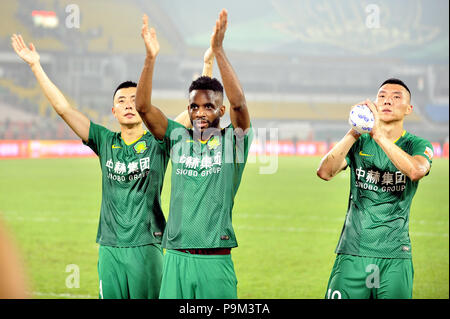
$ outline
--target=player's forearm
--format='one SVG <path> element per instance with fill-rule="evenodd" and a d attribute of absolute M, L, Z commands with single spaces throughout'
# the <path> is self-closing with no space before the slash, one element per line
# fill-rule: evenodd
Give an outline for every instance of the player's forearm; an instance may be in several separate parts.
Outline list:
<path fill-rule="evenodd" d="M 317 175 L 321 178 L 325 180 L 329 180 L 335 176 L 344 168 L 346 164 L 345 159 L 350 149 L 360 136 L 352 130 L 349 130 L 345 136 L 323 157 L 317 170 Z"/>
<path fill-rule="evenodd" d="M 192 128 L 192 124 L 190 120 L 189 114 L 187 110 L 185 110 L 177 116 L 174 120 L 174 121 L 179 123 L 186 127 L 187 128 Z"/>
<path fill-rule="evenodd" d="M 245 106 L 245 96 L 243 90 L 241 86 L 238 78 L 226 56 L 226 55 L 223 49 L 221 49 L 214 52 L 219 70 L 221 75 L 224 88 L 228 99 L 230 103 L 230 107 L 237 109 Z"/>
<path fill-rule="evenodd" d="M 147 56 L 145 60 L 143 69 L 137 86 L 135 103 L 136 105 L 136 109 L 140 114 L 150 112 L 152 107 L 151 99 L 152 97 L 152 90 L 153 74 L 155 62 L 156 57 L 151 57 Z"/>
<path fill-rule="evenodd" d="M 204 76 L 212 77 L 213 69 L 213 64 L 214 60 L 212 58 L 211 60 L 205 61 L 204 62 L 202 74 Z"/>
<path fill-rule="evenodd" d="M 165 115 L 161 111 L 161 110 L 154 106 L 151 101 L 152 89 L 153 71 L 156 57 L 151 57 L 147 56 L 144 65 L 139 82 L 137 86 L 135 103 L 136 109 L 142 118 L 144 123 L 153 135 L 159 140 L 163 139 L 168 125 L 168 121 Z"/>
<path fill-rule="evenodd" d="M 385 153 L 397 169 L 414 181 L 418 181 L 424 176 L 425 176 L 430 166 L 424 165 L 425 161 L 419 162 L 412 156 L 407 153 L 388 139 L 382 136 L 380 137 L 375 137 L 374 139 L 378 145 L 382 148 Z"/>
<path fill-rule="evenodd" d="M 39 63 L 36 63 L 30 66 L 37 80 L 45 95 L 56 112 L 83 141 L 88 141 L 89 136 L 90 120 L 83 114 L 74 108 L 72 108 L 67 100 L 59 89 L 53 83 L 48 77 Z"/>
<path fill-rule="evenodd" d="M 42 90 L 52 106 L 55 110 L 60 116 L 64 116 L 66 112 L 71 109 L 70 105 L 67 100 L 61 92 L 48 77 L 39 62 L 35 64 L 31 65 L 31 69 L 35 76 Z"/>
<path fill-rule="evenodd" d="M 205 53 L 204 56 L 204 63 L 203 67 L 202 76 L 205 76 L 212 77 L 213 69 L 214 58 L 214 54 L 212 49 L 210 46 Z"/>

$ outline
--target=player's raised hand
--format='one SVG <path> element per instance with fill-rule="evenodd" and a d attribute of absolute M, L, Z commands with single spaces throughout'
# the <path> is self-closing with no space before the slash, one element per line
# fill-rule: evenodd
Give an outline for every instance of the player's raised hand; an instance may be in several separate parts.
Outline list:
<path fill-rule="evenodd" d="M 356 140 L 358 138 L 361 136 L 361 133 L 357 131 L 357 130 L 352 127 L 351 131 L 350 131 L 354 138 L 355 136 Z M 367 100 L 365 100 L 353 105 L 350 107 L 350 111 L 349 112 L 359 105 L 366 105 Z"/>
<path fill-rule="evenodd" d="M 210 46 L 205 53 L 204 56 L 204 63 L 213 63 L 214 57 L 214 53 L 211 48 Z"/>
<path fill-rule="evenodd" d="M 202 76 L 205 76 L 212 77 L 214 60 L 215 55 L 210 46 L 205 53 L 204 56 L 204 62 L 203 67 Z"/>
<path fill-rule="evenodd" d="M 14 50 L 20 58 L 21 58 L 31 66 L 39 62 L 40 58 L 40 57 L 32 43 L 29 44 L 28 48 L 21 35 L 12 34 L 11 38 L 11 43 Z"/>
<path fill-rule="evenodd" d="M 141 35 L 145 43 L 147 54 L 147 56 L 154 58 L 156 57 L 160 49 L 160 46 L 156 36 L 156 32 L 154 28 L 149 29 L 148 24 L 148 17 L 145 13 L 143 16 L 143 23 L 141 31 Z"/>
<path fill-rule="evenodd" d="M 222 46 L 227 26 L 227 11 L 223 8 L 219 15 L 219 17 L 216 21 L 211 38 L 211 45 L 210 45 L 213 52 L 222 49 Z"/>
<path fill-rule="evenodd" d="M 378 133 L 379 135 L 380 131 L 379 127 L 380 127 L 379 115 L 377 107 L 373 102 L 367 99 L 367 100 L 364 101 L 364 104 L 367 105 L 373 114 L 374 118 L 374 123 L 371 132 L 369 133 L 373 139 Z"/>

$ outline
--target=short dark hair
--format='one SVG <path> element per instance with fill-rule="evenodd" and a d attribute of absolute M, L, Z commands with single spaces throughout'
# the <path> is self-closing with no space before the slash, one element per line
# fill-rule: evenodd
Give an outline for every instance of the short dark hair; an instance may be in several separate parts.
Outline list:
<path fill-rule="evenodd" d="M 200 77 L 193 81 L 190 86 L 189 89 L 189 93 L 190 93 L 194 90 L 211 90 L 215 92 L 219 92 L 223 95 L 223 87 L 221 83 L 215 78 L 211 78 L 207 76 L 200 76 Z"/>
<path fill-rule="evenodd" d="M 380 88 L 386 84 L 396 84 L 401 86 L 405 88 L 408 92 L 411 98 L 411 93 L 409 89 L 405 83 L 401 80 L 396 78 L 389 78 L 381 84 L 379 88 Z"/>
<path fill-rule="evenodd" d="M 124 81 L 126 82 L 122 82 L 115 90 L 113 96 L 113 100 L 115 96 L 115 95 L 117 92 L 119 90 L 123 88 L 136 87 L 137 87 L 137 83 L 136 83 L 132 81 Z"/>

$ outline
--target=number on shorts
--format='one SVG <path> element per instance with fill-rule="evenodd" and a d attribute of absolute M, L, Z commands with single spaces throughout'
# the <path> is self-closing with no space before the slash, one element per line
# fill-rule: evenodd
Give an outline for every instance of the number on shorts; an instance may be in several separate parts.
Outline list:
<path fill-rule="evenodd" d="M 102 286 L 102 280 L 100 280 L 99 285 L 100 298 L 103 299 L 104 299 L 103 295 Z"/>
<path fill-rule="evenodd" d="M 332 291 L 330 288 L 328 291 L 327 299 L 342 299 L 341 293 L 337 290 Z"/>

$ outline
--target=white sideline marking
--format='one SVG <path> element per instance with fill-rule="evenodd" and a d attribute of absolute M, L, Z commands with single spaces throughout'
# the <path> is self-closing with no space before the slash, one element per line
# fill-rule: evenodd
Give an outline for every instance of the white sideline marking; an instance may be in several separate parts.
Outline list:
<path fill-rule="evenodd" d="M 59 223 L 61 222 L 68 223 L 97 224 L 99 219 L 65 219 L 55 218 L 37 217 L 27 218 L 20 216 L 15 216 L 12 212 L 8 212 L 8 214 L 4 214 L 4 218 L 7 220 L 26 221 L 33 222 L 45 222 L 43 223 L 52 222 Z M 240 218 L 247 219 L 255 218 L 260 219 L 279 219 L 284 220 L 291 219 L 293 216 L 285 215 L 250 214 L 240 213 L 236 213 L 235 220 Z M 311 228 L 311 229 L 296 227 L 289 227 L 287 228 L 283 228 L 283 231 L 293 232 L 334 233 L 339 233 L 342 229 L 331 229 Z M 235 229 L 244 229 L 258 231 L 274 231 L 279 232 L 281 228 L 275 227 L 259 227 L 240 225 L 236 225 Z M 337 218 L 327 218 L 322 215 L 318 216 L 310 215 L 312 216 L 304 216 L 301 218 L 305 219 L 321 221 L 332 221 L 345 222 L 345 216 Z M 448 237 L 449 233 L 429 232 L 410 232 L 410 235 L 421 237 Z M 415 221 L 410 221 L 410 224 L 433 225 L 441 225 L 448 224 L 448 221 L 434 221 L 419 220 Z"/>
<path fill-rule="evenodd" d="M 292 215 L 278 215 L 258 214 L 254 214 L 236 213 L 233 217 L 237 219 L 241 218 L 245 219 L 249 218 L 266 219 L 281 219 L 283 220 L 288 219 L 292 219 Z M 336 221 L 343 222 L 345 221 L 345 215 L 341 218 L 327 218 L 320 216 L 305 216 L 301 217 L 304 219 L 317 220 Z"/>
<path fill-rule="evenodd" d="M 32 292 L 32 295 L 37 296 L 45 296 L 58 297 L 62 297 L 78 299 L 95 299 L 98 298 L 90 295 L 68 294 L 70 293 L 54 293 L 48 292 L 50 293 L 38 292 Z"/>
<path fill-rule="evenodd" d="M 249 230 L 267 232 L 267 231 L 272 232 L 281 232 L 279 231 L 288 232 L 297 232 L 301 233 L 301 232 L 324 233 L 328 233 L 339 234 L 341 231 L 341 229 L 335 229 L 313 228 L 309 229 L 297 227 L 289 227 L 285 228 L 273 227 L 259 227 L 242 225 L 238 225 L 233 228 L 238 229 Z M 410 235 L 420 237 L 447 237 L 450 235 L 447 233 L 441 233 L 419 232 L 410 232 Z"/>
<path fill-rule="evenodd" d="M 73 223 L 92 224 L 96 224 L 98 223 L 98 219 L 65 219 L 61 218 L 45 217 L 28 217 L 18 216 L 12 213 L 7 213 L 9 214 L 4 214 L 4 218 L 7 220 L 17 221 L 30 222 L 38 222 L 49 223 L 47 222 L 60 223 L 62 222 L 67 223 Z"/>
<path fill-rule="evenodd" d="M 241 218 L 246 219 L 246 218 L 269 219 L 291 219 L 293 215 L 276 215 L 260 214 L 256 214 L 236 213 L 233 217 L 237 219 Z M 341 217 L 335 217 L 331 218 L 323 217 L 326 215 L 310 215 L 300 217 L 303 219 L 323 221 L 334 221 L 345 222 L 345 214 Z M 439 225 L 448 224 L 448 221 L 438 221 L 416 220 L 410 220 L 410 224 L 433 225 Z"/>
<path fill-rule="evenodd" d="M 93 223 L 97 224 L 99 220 L 97 219 L 69 219 L 49 217 L 25 217 L 21 216 L 16 212 L 8 211 L 10 212 L 2 212 L 5 219 L 21 221 L 46 222 L 53 222 L 57 223 L 62 222 L 85 223 L 89 224 Z M 245 219 L 249 218 L 266 219 L 279 219 L 283 220 L 292 218 L 292 215 L 281 214 L 279 215 L 269 214 L 239 213 L 235 213 L 233 217 L 237 219 L 241 218 Z M 345 222 L 345 214 L 342 215 L 342 217 L 332 217 L 334 218 L 325 217 L 325 214 L 321 214 L 319 215 L 309 215 L 300 217 L 303 219 L 323 221 L 334 221 Z M 410 220 L 410 224 L 431 225 L 441 225 L 448 224 L 448 221 L 439 221 L 417 220 Z M 33 213 L 33 215 L 40 215 L 40 213 Z M 92 215 L 97 215 L 97 212 L 93 212 Z"/>
<path fill-rule="evenodd" d="M 409 235 L 420 237 L 447 237 L 450 235 L 447 233 L 438 233 L 420 232 L 413 232 Z"/>

